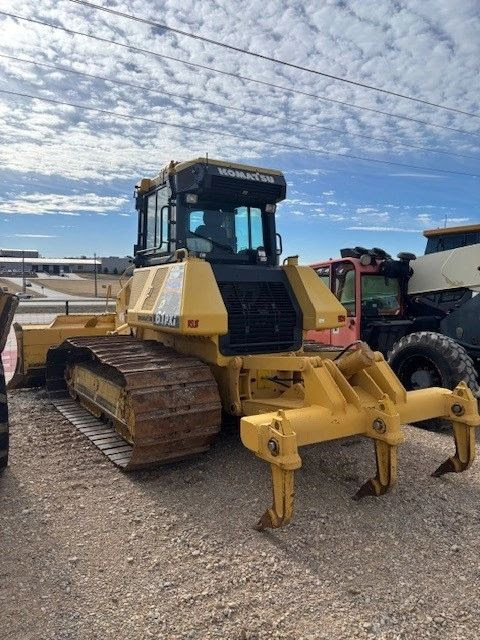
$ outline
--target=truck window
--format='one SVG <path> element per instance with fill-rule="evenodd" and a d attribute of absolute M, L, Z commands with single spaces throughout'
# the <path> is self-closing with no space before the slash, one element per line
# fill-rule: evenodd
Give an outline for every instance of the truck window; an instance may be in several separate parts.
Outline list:
<path fill-rule="evenodd" d="M 448 250 L 455 249 L 460 247 L 467 246 L 480 242 L 480 234 L 476 232 L 467 233 L 447 234 L 428 238 L 425 254 L 433 253 Z"/>
<path fill-rule="evenodd" d="M 353 264 L 348 262 L 336 264 L 333 269 L 333 292 L 347 311 L 347 316 L 355 316 L 356 312 L 355 305 L 356 305 L 355 284 L 355 268 Z"/>
<path fill-rule="evenodd" d="M 319 277 L 324 285 L 328 288 L 330 288 L 330 268 L 328 267 L 321 267 L 317 269 L 316 268 L 316 272 Z"/>
<path fill-rule="evenodd" d="M 400 288 L 398 278 L 386 278 L 382 275 L 368 274 L 363 274 L 361 278 L 361 289 L 362 293 L 361 297 L 362 315 L 371 317 L 376 316 L 397 315 L 400 311 Z"/>

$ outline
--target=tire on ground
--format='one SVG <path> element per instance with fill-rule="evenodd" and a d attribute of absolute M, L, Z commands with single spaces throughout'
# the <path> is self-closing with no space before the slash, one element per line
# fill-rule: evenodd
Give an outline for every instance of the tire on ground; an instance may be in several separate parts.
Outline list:
<path fill-rule="evenodd" d="M 387 356 L 387 360 L 408 391 L 414 388 L 402 375 L 402 367 L 411 358 L 417 356 L 431 363 L 438 372 L 440 386 L 452 389 L 460 382 L 464 381 L 476 396 L 480 398 L 480 388 L 478 382 L 476 369 L 472 360 L 464 348 L 451 338 L 436 332 L 421 331 L 405 336 L 395 343 Z M 416 423 L 416 426 L 433 430 L 443 430 L 449 427 L 447 420 L 433 419 Z"/>
<path fill-rule="evenodd" d="M 7 465 L 8 459 L 9 439 L 8 416 L 8 410 L 4 372 L 3 366 L 1 360 L 1 354 L 0 356 L 0 473 L 4 470 Z"/>

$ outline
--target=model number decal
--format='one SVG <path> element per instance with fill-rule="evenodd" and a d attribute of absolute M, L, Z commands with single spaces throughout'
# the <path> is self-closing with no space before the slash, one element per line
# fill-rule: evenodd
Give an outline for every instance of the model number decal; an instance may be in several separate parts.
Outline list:
<path fill-rule="evenodd" d="M 181 307 L 185 268 L 185 264 L 181 263 L 169 267 L 169 271 L 162 288 L 159 302 L 155 310 L 154 319 L 154 325 L 172 328 L 179 328 L 180 322 Z"/>

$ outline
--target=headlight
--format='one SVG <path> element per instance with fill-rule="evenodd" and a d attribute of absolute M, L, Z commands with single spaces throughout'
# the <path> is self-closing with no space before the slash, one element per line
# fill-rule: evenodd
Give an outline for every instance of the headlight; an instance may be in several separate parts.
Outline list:
<path fill-rule="evenodd" d="M 276 205 L 274 204 L 266 204 L 265 207 L 265 211 L 268 213 L 275 213 L 276 211 Z"/>
<path fill-rule="evenodd" d="M 185 199 L 187 204 L 194 204 L 198 203 L 198 195 L 193 193 L 187 193 Z"/>
<path fill-rule="evenodd" d="M 257 252 L 258 261 L 261 262 L 265 262 L 267 261 L 267 257 L 266 252 L 264 249 L 258 249 Z"/>

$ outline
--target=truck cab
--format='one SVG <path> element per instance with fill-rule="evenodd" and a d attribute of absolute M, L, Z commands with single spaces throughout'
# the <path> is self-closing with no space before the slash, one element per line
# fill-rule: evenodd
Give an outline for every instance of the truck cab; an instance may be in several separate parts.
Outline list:
<path fill-rule="evenodd" d="M 402 259 L 394 260 L 381 249 L 366 250 L 360 247 L 342 250 L 340 259 L 330 260 L 311 265 L 324 284 L 331 290 L 347 311 L 347 321 L 344 327 L 322 331 L 310 331 L 306 339 L 337 346 L 345 346 L 359 340 L 365 340 L 372 348 L 386 353 L 396 340 L 412 330 L 412 320 L 406 317 L 406 289 L 410 272 L 409 261 L 414 258 L 413 254 L 401 254 Z"/>
<path fill-rule="evenodd" d="M 476 244 L 480 244 L 480 224 L 468 225 L 452 227 L 440 228 L 425 230 L 423 233 L 427 240 L 425 251 L 425 255 L 459 248 Z"/>
<path fill-rule="evenodd" d="M 479 398 L 480 390 L 477 379 L 480 368 L 480 279 L 480 245 L 478 241 L 480 225 L 471 226 L 425 231 L 427 246 L 425 255 L 418 258 L 408 253 L 400 253 L 397 261 L 377 247 L 370 250 L 360 247 L 341 250 L 341 258 L 316 263 L 312 265 L 317 274 L 347 310 L 347 326 L 326 331 L 309 331 L 306 340 L 347 347 L 358 340 L 365 341 L 373 349 L 384 354 L 407 391 L 434 386 L 454 387 L 463 380 Z M 428 427 L 439 428 L 444 424 L 435 422 Z"/>

